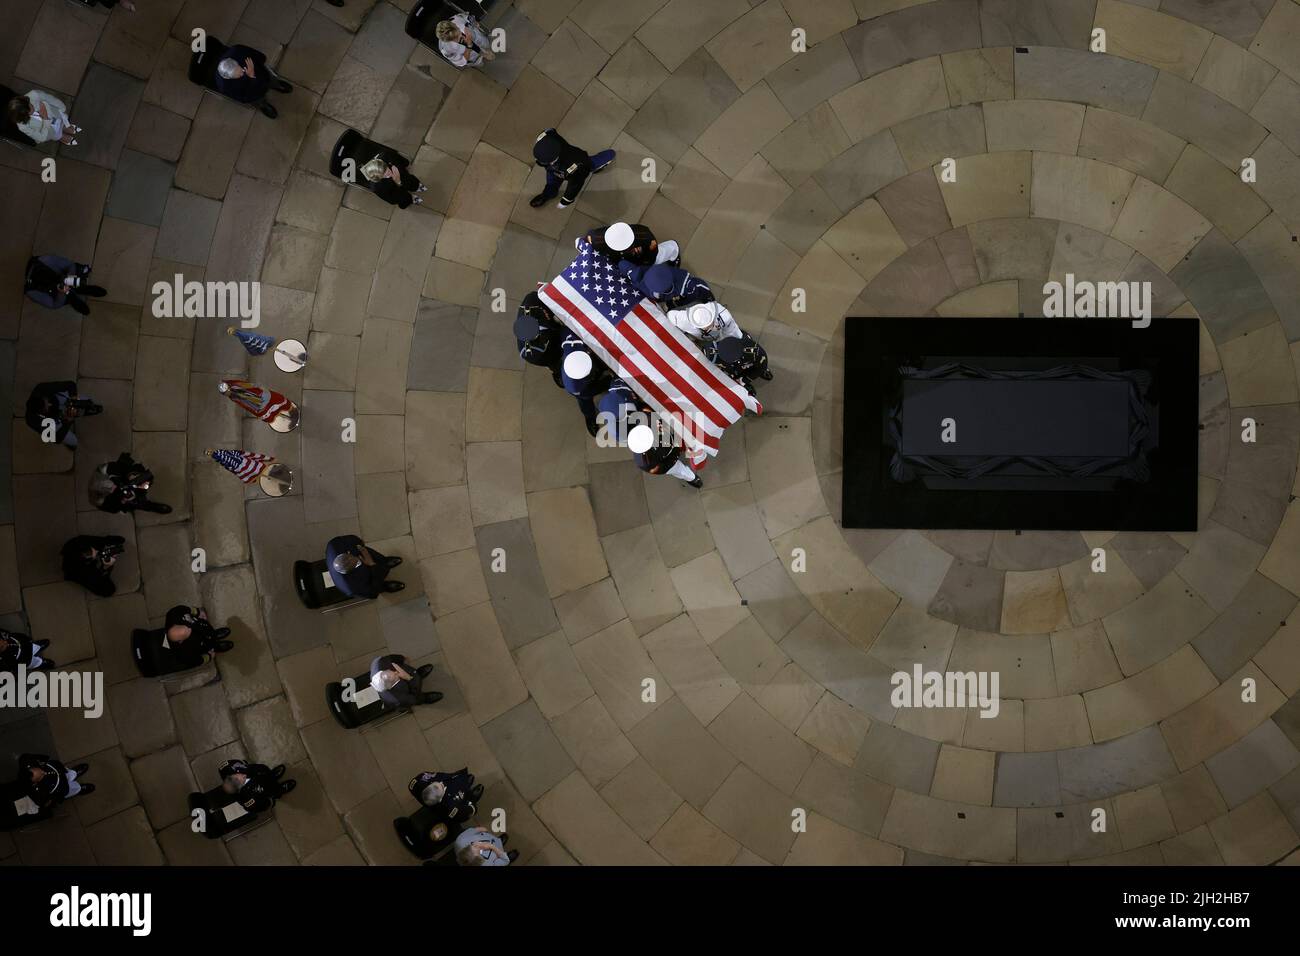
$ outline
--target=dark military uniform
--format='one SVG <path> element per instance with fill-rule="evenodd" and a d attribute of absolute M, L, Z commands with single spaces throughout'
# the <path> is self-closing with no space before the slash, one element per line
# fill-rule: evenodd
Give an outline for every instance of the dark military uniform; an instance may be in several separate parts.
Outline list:
<path fill-rule="evenodd" d="M 237 800 L 244 809 L 250 813 L 257 813 L 271 809 L 278 798 L 292 789 L 293 780 L 281 782 L 280 777 L 283 773 L 283 767 L 273 769 L 261 764 L 247 762 L 240 759 L 234 759 L 224 762 L 218 770 L 223 782 L 238 774 L 244 774 L 247 778 L 236 794 Z"/>
<path fill-rule="evenodd" d="M 559 195 L 561 184 L 566 185 L 560 200 L 560 206 L 567 206 L 576 201 L 591 174 L 602 169 L 614 160 L 614 150 L 605 150 L 591 157 L 585 151 L 568 143 L 552 127 L 539 134 L 535 141 L 533 151 L 536 163 L 547 171 L 546 184 L 542 192 L 529 202 L 535 207 L 540 206 Z"/>

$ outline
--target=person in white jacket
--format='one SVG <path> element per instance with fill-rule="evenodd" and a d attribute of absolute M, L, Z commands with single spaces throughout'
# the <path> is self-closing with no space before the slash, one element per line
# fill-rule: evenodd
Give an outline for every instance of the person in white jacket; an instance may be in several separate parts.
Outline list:
<path fill-rule="evenodd" d="M 666 314 L 670 322 L 681 331 L 692 338 L 704 342 L 714 342 L 727 338 L 741 338 L 743 334 L 740 328 L 725 306 L 715 300 L 707 303 L 697 303 L 681 309 L 668 310 Z"/>
<path fill-rule="evenodd" d="M 435 30 L 438 41 L 439 51 L 445 59 L 457 67 L 476 66 L 485 61 L 493 60 L 495 55 L 490 48 L 490 39 L 474 18 L 466 14 L 462 13 L 438 23 Z"/>
<path fill-rule="evenodd" d="M 8 116 L 15 126 L 37 143 L 42 143 L 57 140 L 65 145 L 78 145 L 74 135 L 82 130 L 71 122 L 66 104 L 51 94 L 38 90 L 31 90 L 25 95 L 16 96 L 8 105 Z"/>

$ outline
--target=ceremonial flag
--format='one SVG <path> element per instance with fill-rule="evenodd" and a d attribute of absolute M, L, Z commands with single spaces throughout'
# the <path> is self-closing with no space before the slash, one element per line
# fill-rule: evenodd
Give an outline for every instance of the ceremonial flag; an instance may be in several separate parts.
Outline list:
<path fill-rule="evenodd" d="M 287 397 L 270 389 L 242 380 L 225 380 L 218 385 L 220 391 L 255 417 L 266 422 L 271 422 L 279 412 L 292 404 Z"/>
<path fill-rule="evenodd" d="M 659 305 L 644 296 L 620 274 L 614 262 L 581 241 L 579 254 L 564 272 L 538 290 L 539 298 L 657 413 L 663 416 L 683 443 L 694 466 L 698 467 L 716 453 L 724 430 L 748 411 L 761 414 L 762 406 L 745 388 L 705 359 L 694 342 L 673 326 Z"/>
<path fill-rule="evenodd" d="M 240 341 L 251 355 L 258 356 L 265 354 L 270 347 L 275 344 L 275 339 L 271 336 L 228 327 L 226 331 L 228 335 L 233 335 Z"/>
<path fill-rule="evenodd" d="M 275 462 L 275 458 L 259 453 L 252 453 L 241 450 L 221 450 L 210 450 L 211 457 L 245 483 L 250 483 L 256 480 L 268 466 Z"/>

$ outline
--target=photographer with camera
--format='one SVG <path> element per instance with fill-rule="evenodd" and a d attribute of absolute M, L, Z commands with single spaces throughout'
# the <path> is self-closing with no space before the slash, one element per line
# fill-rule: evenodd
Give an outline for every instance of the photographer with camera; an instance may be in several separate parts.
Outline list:
<path fill-rule="evenodd" d="M 234 642 L 229 640 L 230 628 L 214 628 L 208 620 L 206 609 L 179 605 L 168 610 L 164 623 L 166 640 L 178 662 L 188 668 L 198 667 L 204 664 L 208 656 L 228 651 L 234 648 Z"/>
<path fill-rule="evenodd" d="M 165 514 L 172 512 L 171 505 L 149 501 L 148 496 L 154 476 L 144 465 L 133 460 L 128 452 L 122 452 L 116 461 L 101 464 L 92 477 L 89 491 L 91 503 L 100 510 L 110 513 L 132 512 L 137 510 Z"/>
<path fill-rule="evenodd" d="M 55 442 L 62 443 L 71 448 L 76 448 L 78 444 L 77 436 L 71 429 L 76 418 L 99 415 L 104 409 L 92 399 L 78 395 L 76 381 L 39 383 L 34 387 L 26 403 L 25 420 L 28 426 L 38 433 L 44 433 L 48 422 L 55 422 Z"/>
<path fill-rule="evenodd" d="M 25 272 L 24 291 L 28 298 L 50 309 L 59 309 L 68 304 L 81 315 L 89 315 L 90 309 L 82 296 L 101 297 L 108 293 L 104 288 L 86 283 L 92 268 L 57 255 L 44 255 L 30 258 Z"/>
<path fill-rule="evenodd" d="M 115 593 L 115 585 L 111 578 L 112 571 L 117 559 L 125 550 L 125 539 L 120 536 L 94 536 L 80 535 L 67 541 L 61 549 L 64 579 L 79 584 L 97 596 L 108 597 Z"/>

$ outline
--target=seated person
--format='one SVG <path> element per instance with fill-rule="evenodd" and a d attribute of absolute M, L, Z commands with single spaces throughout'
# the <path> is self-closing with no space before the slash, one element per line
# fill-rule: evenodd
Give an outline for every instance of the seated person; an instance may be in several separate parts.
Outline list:
<path fill-rule="evenodd" d="M 282 763 L 274 768 L 236 758 L 224 762 L 219 769 L 223 791 L 237 797 L 241 806 L 250 813 L 258 813 L 272 808 L 277 800 L 292 791 L 296 786 L 296 780 L 280 780 L 287 769 Z"/>
<path fill-rule="evenodd" d="M 36 144 L 54 141 L 71 146 L 78 145 L 74 135 L 83 130 L 71 122 L 66 104 L 55 95 L 34 89 L 23 95 L 18 95 L 9 101 L 6 109 L 9 122 Z"/>
<path fill-rule="evenodd" d="M 434 670 L 433 665 L 425 664 L 418 668 L 408 669 L 405 656 L 398 654 L 378 656 L 372 662 L 370 670 L 372 687 L 386 704 L 392 707 L 412 707 L 418 704 L 430 704 L 438 702 L 444 695 L 440 692 L 425 692 L 421 689 L 423 680 Z"/>
<path fill-rule="evenodd" d="M 405 586 L 403 582 L 385 580 L 390 570 L 400 565 L 401 557 L 387 557 L 369 548 L 356 535 L 342 535 L 332 539 L 327 543 L 326 562 L 333 583 L 344 596 L 374 599 L 381 593 L 390 593 L 402 590 Z"/>
<path fill-rule="evenodd" d="M 115 585 L 111 578 L 112 571 L 118 556 L 125 551 L 125 539 L 120 536 L 96 536 L 80 535 L 66 541 L 61 550 L 63 572 L 65 580 L 82 585 L 93 594 L 102 597 L 110 597 L 115 591 Z"/>
<path fill-rule="evenodd" d="M 440 21 L 435 28 L 439 52 L 449 63 L 460 68 L 477 65 L 494 59 L 495 55 L 490 48 L 490 39 L 480 26 L 476 18 L 464 13 L 458 13 L 449 19 Z"/>
<path fill-rule="evenodd" d="M 116 513 L 143 511 L 166 514 L 173 510 L 170 505 L 150 501 L 148 497 L 154 476 L 144 465 L 133 460 L 129 453 L 123 451 L 115 461 L 100 465 L 92 479 L 90 491 L 91 502 L 102 511 Z"/>
<path fill-rule="evenodd" d="M 252 48 L 237 44 L 227 48 L 217 67 L 213 80 L 213 86 L 216 91 L 238 102 L 257 105 L 266 116 L 275 119 L 279 112 L 265 99 L 269 89 L 287 93 L 292 91 L 292 86 L 276 75 L 267 64 L 265 54 Z"/>
<path fill-rule="evenodd" d="M 666 310 L 685 308 L 692 304 L 714 301 L 714 296 L 707 283 L 685 270 L 664 264 L 637 266 L 622 260 L 619 264 L 619 270 L 643 295 L 653 300 Z"/>
<path fill-rule="evenodd" d="M 508 834 L 497 835 L 482 826 L 463 829 L 454 842 L 454 851 L 458 864 L 462 866 L 509 866 L 518 856 L 518 850 L 505 851 L 505 843 L 508 838 Z"/>
<path fill-rule="evenodd" d="M 705 342 L 715 342 L 725 338 L 742 338 L 743 333 L 729 311 L 720 302 L 710 301 L 703 303 L 697 303 L 685 308 L 667 310 L 666 315 L 670 322 L 683 333 L 698 341 Z"/>
<path fill-rule="evenodd" d="M 610 374 L 608 368 L 591 351 L 578 336 L 568 332 L 561 341 L 561 350 L 563 355 L 562 380 L 565 390 L 575 397 L 584 417 L 588 432 L 595 438 L 598 432 L 597 411 L 595 398 L 604 389 Z"/>
<path fill-rule="evenodd" d="M 657 264 L 680 265 L 680 248 L 675 240 L 667 240 L 660 245 L 650 228 L 644 225 L 617 222 L 606 227 L 593 229 L 576 242 L 575 246 L 586 240 L 595 250 L 614 259 L 625 261 L 637 266 L 651 266 Z"/>
<path fill-rule="evenodd" d="M 0 672 L 16 673 L 20 665 L 30 671 L 53 668 L 55 662 L 47 657 L 42 656 L 44 649 L 50 645 L 50 640 L 34 641 L 27 635 L 0 629 Z"/>
<path fill-rule="evenodd" d="M 34 387 L 26 403 L 25 416 L 26 424 L 39 434 L 44 432 L 46 420 L 56 422 L 55 441 L 75 448 L 78 442 L 76 434 L 72 430 L 72 425 L 77 417 L 99 415 L 104 409 L 91 399 L 77 395 L 77 383 L 70 381 L 39 383 Z"/>
<path fill-rule="evenodd" d="M 426 807 L 437 808 L 439 822 L 463 823 L 473 816 L 483 793 L 483 785 L 475 783 L 473 776 L 466 767 L 453 773 L 423 771 L 408 783 L 408 790 L 414 798 Z"/>
<path fill-rule="evenodd" d="M 19 779 L 26 785 L 26 795 L 42 810 L 52 808 L 66 800 L 80 795 L 93 793 L 96 787 L 92 784 L 82 784 L 77 779 L 88 771 L 89 764 L 83 763 L 68 767 L 47 755 L 39 754 L 22 754 L 19 759 Z"/>
<path fill-rule="evenodd" d="M 104 288 L 86 283 L 91 271 L 91 267 L 57 255 L 49 254 L 30 258 L 25 272 L 24 287 L 26 297 L 49 309 L 58 309 L 70 304 L 74 310 L 83 315 L 89 314 L 90 308 L 82 296 L 103 297 L 108 293 Z"/>
<path fill-rule="evenodd" d="M 514 331 L 520 356 L 525 362 L 549 369 L 557 386 L 564 387 L 561 371 L 563 356 L 561 345 L 565 333 L 561 324 L 542 302 L 535 290 L 525 296 L 520 305 L 514 325 Z"/>
<path fill-rule="evenodd" d="M 178 664 L 188 668 L 203 666 L 209 656 L 232 650 L 235 643 L 227 639 L 230 633 L 229 627 L 215 628 L 209 623 L 205 609 L 178 605 L 168 611 L 165 620 L 165 638 Z"/>
<path fill-rule="evenodd" d="M 404 209 L 413 204 L 423 204 L 423 198 L 420 194 L 426 192 L 427 188 L 409 169 L 410 161 L 394 150 L 384 147 L 378 154 L 360 167 L 359 171 L 372 192 L 388 203 Z"/>

